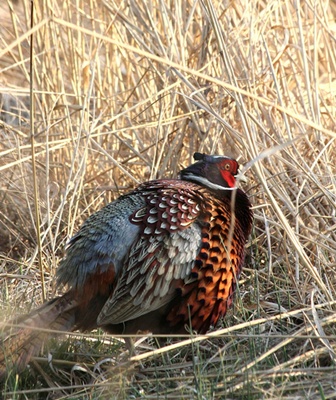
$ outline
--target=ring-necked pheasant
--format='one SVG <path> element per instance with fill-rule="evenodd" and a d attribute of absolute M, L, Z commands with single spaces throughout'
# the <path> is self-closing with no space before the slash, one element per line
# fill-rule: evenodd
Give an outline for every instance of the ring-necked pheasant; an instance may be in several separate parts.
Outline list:
<path fill-rule="evenodd" d="M 235 177 L 238 173 L 238 163 L 232 158 L 195 153 L 195 163 L 181 171 L 179 179 L 170 179 L 155 180 L 144 183 L 130 193 L 124 195 L 89 217 L 69 243 L 63 260 L 58 269 L 58 283 L 67 285 L 69 289 L 63 296 L 55 298 L 25 316 L 18 318 L 15 322 L 20 326 L 15 328 L 5 328 L 0 346 L 0 376 L 6 376 L 6 367 L 15 366 L 17 371 L 23 370 L 33 355 L 38 354 L 44 339 L 49 335 L 45 330 L 68 331 L 80 330 L 87 331 L 100 327 L 108 332 L 116 334 L 132 334 L 142 331 L 165 334 L 174 333 L 186 333 L 186 327 L 203 334 L 223 316 L 231 303 L 237 280 L 240 274 L 244 258 L 244 247 L 250 232 L 252 223 L 252 213 L 250 203 L 245 193 L 236 187 Z"/>

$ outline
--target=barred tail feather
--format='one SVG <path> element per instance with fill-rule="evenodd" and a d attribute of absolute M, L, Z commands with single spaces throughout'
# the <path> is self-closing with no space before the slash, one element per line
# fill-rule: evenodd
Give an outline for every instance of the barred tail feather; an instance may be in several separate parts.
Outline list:
<path fill-rule="evenodd" d="M 60 331 L 72 331 L 75 327 L 77 304 L 73 297 L 72 293 L 69 292 L 61 297 L 56 298 L 46 303 L 29 314 L 8 323 L 3 327 L 0 326 L 0 381 L 4 379 L 13 369 L 18 373 L 25 368 L 33 356 L 37 355 L 41 349 L 45 339 L 56 334 Z"/>

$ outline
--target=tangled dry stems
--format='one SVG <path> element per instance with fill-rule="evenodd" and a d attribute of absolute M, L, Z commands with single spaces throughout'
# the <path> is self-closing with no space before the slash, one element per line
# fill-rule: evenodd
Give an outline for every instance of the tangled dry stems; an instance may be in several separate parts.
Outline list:
<path fill-rule="evenodd" d="M 59 358 L 73 364 L 71 372 L 62 365 L 54 376 L 39 368 L 45 388 L 69 384 L 80 399 L 83 395 L 79 387 L 83 382 L 93 384 L 84 388 L 86 397 L 101 398 L 108 392 L 118 398 L 162 396 L 166 398 L 257 398 L 328 397 L 332 392 L 335 352 L 334 303 L 336 238 L 335 193 L 335 64 L 334 43 L 336 31 L 334 5 L 327 2 L 245 1 L 228 3 L 217 1 L 192 2 L 102 1 L 55 2 L 45 0 L 35 5 L 34 60 L 35 150 L 41 226 L 42 258 L 47 294 L 53 296 L 55 271 L 66 242 L 87 216 L 143 180 L 165 176 L 176 176 L 180 168 L 190 163 L 194 151 L 229 154 L 245 162 L 249 183 L 246 188 L 254 206 L 255 224 L 235 306 L 223 323 L 227 330 L 221 331 L 219 337 L 150 354 L 143 343 L 139 348 L 142 366 L 121 368 L 122 346 L 107 363 L 121 370 L 112 377 L 103 369 L 89 367 L 112 350 L 100 336 L 81 344 L 83 350 L 78 352 L 78 342 L 70 337 Z M 13 3 L 9 0 L 1 5 L 1 14 L 7 16 L 0 31 L 1 49 L 0 53 L 2 112 L 0 152 L 1 196 L 0 207 L 0 275 L 3 315 L 22 311 L 42 303 L 35 224 L 31 142 L 29 126 L 29 1 Z M 27 377 L 20 389 L 37 390 Z M 76 362 L 90 364 L 84 374 Z M 54 349 L 57 366 L 59 343 Z M 92 352 L 92 343 L 96 343 L 97 352 Z"/>

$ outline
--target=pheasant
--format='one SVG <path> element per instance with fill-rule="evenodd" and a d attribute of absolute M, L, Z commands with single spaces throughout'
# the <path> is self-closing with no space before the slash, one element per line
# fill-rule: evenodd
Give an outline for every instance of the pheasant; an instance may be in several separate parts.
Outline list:
<path fill-rule="evenodd" d="M 176 334 L 187 333 L 186 328 L 203 334 L 224 315 L 232 302 L 232 297 L 244 262 L 244 247 L 250 233 L 253 219 L 250 203 L 245 193 L 236 187 L 236 177 L 239 172 L 237 161 L 228 157 L 194 153 L 195 163 L 180 171 L 179 179 L 169 179 L 153 180 L 142 184 L 133 191 L 120 197 L 89 217 L 68 244 L 65 257 L 61 262 L 57 274 L 58 285 L 67 285 L 68 291 L 61 296 L 53 299 L 27 315 L 20 317 L 3 329 L 0 345 L 0 375 L 3 380 L 12 366 L 18 372 L 23 370 L 33 356 L 39 352 L 43 342 L 54 331 L 89 331 L 99 327 L 112 334 L 134 334 L 140 331 L 158 334 Z"/>

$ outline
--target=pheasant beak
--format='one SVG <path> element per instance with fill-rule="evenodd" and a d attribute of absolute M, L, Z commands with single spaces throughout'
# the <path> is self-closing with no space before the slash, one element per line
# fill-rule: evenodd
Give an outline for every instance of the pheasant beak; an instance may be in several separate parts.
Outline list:
<path fill-rule="evenodd" d="M 238 168 L 238 173 L 234 176 L 237 181 L 240 182 L 246 183 L 248 182 L 248 178 L 243 174 L 242 174 L 240 170 Z"/>

